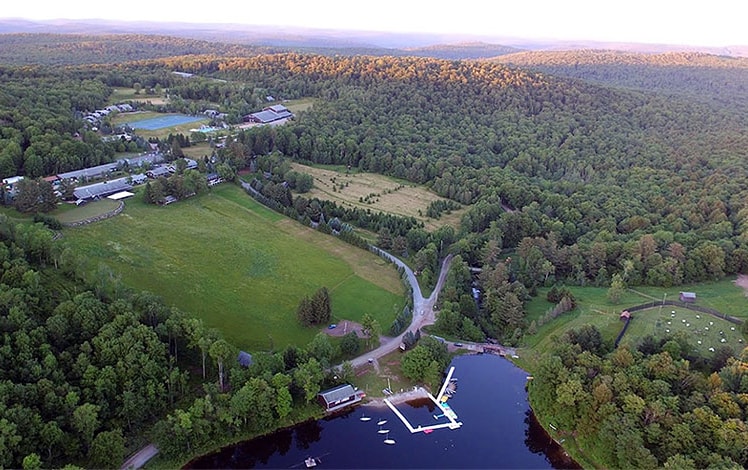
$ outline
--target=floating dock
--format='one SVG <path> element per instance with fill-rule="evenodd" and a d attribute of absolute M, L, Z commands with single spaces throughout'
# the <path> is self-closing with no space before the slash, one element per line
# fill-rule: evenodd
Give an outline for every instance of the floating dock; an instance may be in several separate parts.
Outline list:
<path fill-rule="evenodd" d="M 450 429 L 457 429 L 462 426 L 462 422 L 459 423 L 457 415 L 446 402 L 439 402 L 450 382 L 455 367 L 451 367 L 446 379 L 440 391 L 438 398 L 427 392 L 428 397 L 437 405 L 438 409 L 442 410 L 443 416 L 447 418 L 449 422 L 428 426 L 423 426 L 413 427 L 404 415 L 397 409 L 395 405 L 391 403 L 389 399 L 385 398 L 384 401 L 387 405 L 403 423 L 411 433 L 422 432 L 426 431 L 430 432 L 437 429 L 449 428 Z"/>

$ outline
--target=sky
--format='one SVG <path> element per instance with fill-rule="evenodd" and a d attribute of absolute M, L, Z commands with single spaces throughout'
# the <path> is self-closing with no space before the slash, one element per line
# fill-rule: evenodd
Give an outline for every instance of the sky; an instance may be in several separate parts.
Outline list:
<path fill-rule="evenodd" d="M 129 0 L 122 2 L 106 2 L 99 0 L 23 0 L 4 2 L 0 15 L 4 18 L 48 19 L 113 19 L 158 22 L 223 23 L 368 31 L 456 34 L 537 39 L 586 40 L 703 46 L 723 46 L 748 45 L 748 2 L 741 0 L 451 0 L 223 0 L 215 2 L 184 2 L 149 0 Z"/>

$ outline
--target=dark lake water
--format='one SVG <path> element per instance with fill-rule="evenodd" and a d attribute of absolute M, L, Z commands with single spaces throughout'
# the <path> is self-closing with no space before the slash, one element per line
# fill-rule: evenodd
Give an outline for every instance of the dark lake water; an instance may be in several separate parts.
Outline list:
<path fill-rule="evenodd" d="M 448 402 L 463 424 L 458 430 L 438 429 L 429 434 L 419 433 L 411 434 L 397 416 L 387 407 L 360 406 L 346 413 L 317 421 L 312 421 L 224 449 L 191 462 L 188 468 L 306 468 L 304 461 L 308 456 L 321 460 L 317 468 L 579 468 L 575 461 L 570 460 L 537 423 L 529 407 L 525 386 L 527 373 L 501 357 L 490 355 L 457 356 L 451 364 L 456 367 L 454 377 L 458 378 L 457 392 Z M 414 426 L 437 424 L 434 415 L 441 414 L 431 401 L 421 400 L 397 406 Z M 388 421 L 380 428 L 389 429 L 389 434 L 378 434 L 380 418 Z M 372 417 L 370 422 L 359 421 L 362 413 Z M 396 440 L 393 446 L 383 442 L 386 437 Z"/>

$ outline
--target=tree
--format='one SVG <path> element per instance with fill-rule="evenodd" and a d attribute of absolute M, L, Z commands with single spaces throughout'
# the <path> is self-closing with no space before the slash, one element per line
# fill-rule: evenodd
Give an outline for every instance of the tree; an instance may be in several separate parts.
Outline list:
<path fill-rule="evenodd" d="M 626 286 L 621 275 L 617 273 L 613 275 L 610 288 L 607 293 L 607 297 L 610 302 L 617 305 L 620 301 L 622 296 L 625 292 Z"/>
<path fill-rule="evenodd" d="M 331 318 L 331 303 L 329 293 L 326 287 L 322 287 L 316 291 L 311 300 L 313 313 L 314 324 L 325 324 L 329 322 Z"/>
<path fill-rule="evenodd" d="M 73 418 L 72 423 L 73 427 L 78 433 L 85 448 L 88 449 L 93 440 L 94 434 L 100 426 L 99 413 L 101 407 L 88 403 L 84 403 L 76 408 L 73 414 Z"/>
<path fill-rule="evenodd" d="M 310 358 L 307 362 L 299 366 L 294 373 L 294 382 L 298 387 L 304 391 L 304 397 L 307 402 L 310 402 L 315 399 L 321 388 L 321 383 L 324 377 L 324 374 L 321 366 L 315 358 Z"/>
<path fill-rule="evenodd" d="M 378 342 L 381 331 L 378 321 L 373 318 L 370 314 L 366 313 L 363 317 L 361 322 L 362 328 L 362 332 L 367 339 L 367 346 L 372 339 Z"/>
<path fill-rule="evenodd" d="M 355 356 L 360 350 L 360 339 L 358 335 L 355 331 L 351 331 L 345 335 L 341 338 L 340 347 L 341 353 L 347 356 Z"/>
<path fill-rule="evenodd" d="M 210 346 L 209 353 L 211 357 L 215 360 L 218 366 L 219 390 L 224 391 L 225 389 L 225 375 L 224 366 L 226 361 L 234 355 L 234 348 L 226 341 L 222 339 L 219 339 Z"/>
<path fill-rule="evenodd" d="M 285 374 L 277 373 L 272 377 L 272 384 L 276 392 L 275 409 L 279 418 L 282 419 L 289 415 L 292 409 L 292 396 L 289 387 L 292 381 L 291 377 Z"/>
<path fill-rule="evenodd" d="M 311 299 L 307 296 L 304 296 L 301 300 L 297 309 L 297 317 L 300 323 L 305 326 L 309 326 L 314 324 L 314 316 L 315 318 L 314 306 Z"/>
<path fill-rule="evenodd" d="M 93 441 L 89 450 L 89 458 L 93 467 L 98 468 L 105 468 L 110 466 L 114 462 L 121 462 L 125 454 L 126 449 L 125 444 L 125 439 L 120 429 L 116 429 L 112 431 L 105 431 L 97 434 Z"/>
<path fill-rule="evenodd" d="M 335 349 L 333 345 L 330 341 L 329 336 L 323 332 L 319 332 L 309 344 L 307 348 L 310 355 L 318 360 L 323 366 L 328 367 L 335 354 Z"/>
<path fill-rule="evenodd" d="M 36 453 L 32 453 L 26 456 L 25 456 L 23 460 L 22 465 L 23 470 L 38 470 L 42 469 L 42 461 L 40 456 Z"/>

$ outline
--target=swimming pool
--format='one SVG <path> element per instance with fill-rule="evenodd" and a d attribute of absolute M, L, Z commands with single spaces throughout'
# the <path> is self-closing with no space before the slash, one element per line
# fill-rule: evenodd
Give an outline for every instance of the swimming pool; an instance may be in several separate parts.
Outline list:
<path fill-rule="evenodd" d="M 170 114 L 153 118 L 126 123 L 131 127 L 136 129 L 155 130 L 174 126 L 182 124 L 204 120 L 206 116 L 193 116 L 177 114 Z"/>

